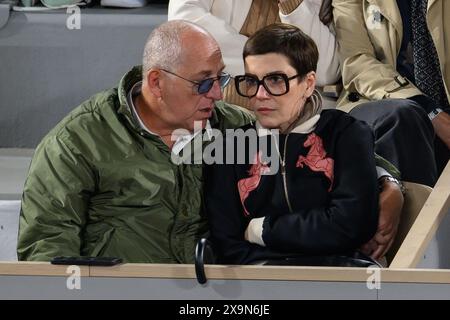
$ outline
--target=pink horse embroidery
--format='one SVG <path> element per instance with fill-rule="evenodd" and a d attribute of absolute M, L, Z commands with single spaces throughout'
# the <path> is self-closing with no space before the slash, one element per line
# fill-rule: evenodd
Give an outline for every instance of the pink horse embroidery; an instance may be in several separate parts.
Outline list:
<path fill-rule="evenodd" d="M 323 143 L 321 138 L 314 133 L 311 133 L 307 138 L 304 144 L 305 147 L 311 147 L 306 157 L 300 155 L 295 167 L 301 167 L 302 169 L 305 163 L 312 171 L 319 172 L 324 172 L 325 176 L 330 179 L 330 186 L 328 190 L 330 192 L 332 187 L 334 176 L 334 160 L 331 158 L 326 158 L 326 152 L 323 147 Z"/>
<path fill-rule="evenodd" d="M 249 195 L 251 191 L 255 190 L 258 186 L 261 179 L 261 175 L 266 173 L 270 171 L 270 170 L 266 163 L 262 163 L 262 152 L 260 151 L 255 156 L 253 164 L 250 168 L 248 174 L 249 172 L 250 177 L 239 180 L 237 184 L 241 202 L 244 209 L 244 213 L 247 217 L 250 215 L 245 206 L 244 202 Z"/>

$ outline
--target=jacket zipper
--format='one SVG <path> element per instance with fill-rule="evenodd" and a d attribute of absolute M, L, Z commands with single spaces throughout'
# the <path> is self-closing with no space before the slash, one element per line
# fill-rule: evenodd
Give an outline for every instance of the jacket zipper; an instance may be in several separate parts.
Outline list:
<path fill-rule="evenodd" d="M 286 167 L 285 163 L 286 159 L 287 145 L 288 138 L 290 133 L 289 132 L 286 136 L 283 151 L 283 157 L 282 159 L 280 154 L 281 170 L 281 171 L 283 182 L 285 197 L 290 213 L 293 213 L 293 210 L 289 199 L 287 183 L 286 174 Z"/>

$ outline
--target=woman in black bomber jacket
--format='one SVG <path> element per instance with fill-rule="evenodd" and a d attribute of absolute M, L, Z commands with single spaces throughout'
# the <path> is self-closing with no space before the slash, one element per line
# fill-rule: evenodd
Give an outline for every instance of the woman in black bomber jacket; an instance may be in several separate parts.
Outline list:
<path fill-rule="evenodd" d="M 207 167 L 205 175 L 206 205 L 213 243 L 218 250 L 220 263 L 235 264 L 245 264 L 302 254 L 311 255 L 350 254 L 371 238 L 377 229 L 378 213 L 378 193 L 372 133 L 368 126 L 343 112 L 335 110 L 322 110 L 320 94 L 314 90 L 318 53 L 314 41 L 296 27 L 285 24 L 275 24 L 262 29 L 249 38 L 244 49 L 245 75 L 235 77 L 235 82 L 238 93 L 249 98 L 251 106 L 257 117 L 257 124 L 244 127 L 244 131 L 252 130 L 258 133 L 258 146 L 265 138 L 271 148 L 265 149 L 261 148 L 250 157 L 255 162 L 242 164 L 217 164 Z M 275 172 L 269 172 L 273 165 L 265 162 L 262 156 L 263 152 L 276 153 L 280 168 Z M 249 153 L 253 146 L 246 139 L 245 152 Z M 278 137 L 269 129 L 279 129 Z"/>

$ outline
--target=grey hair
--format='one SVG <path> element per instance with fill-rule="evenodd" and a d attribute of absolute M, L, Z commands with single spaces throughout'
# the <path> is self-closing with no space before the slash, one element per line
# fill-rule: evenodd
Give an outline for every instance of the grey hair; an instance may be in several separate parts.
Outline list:
<path fill-rule="evenodd" d="M 183 33 L 188 30 L 198 29 L 202 30 L 203 29 L 193 23 L 183 20 L 174 20 L 163 23 L 152 31 L 148 38 L 144 49 L 142 65 L 143 78 L 144 79 L 149 69 L 155 68 L 173 70 L 177 68 L 181 63 L 181 38 Z"/>

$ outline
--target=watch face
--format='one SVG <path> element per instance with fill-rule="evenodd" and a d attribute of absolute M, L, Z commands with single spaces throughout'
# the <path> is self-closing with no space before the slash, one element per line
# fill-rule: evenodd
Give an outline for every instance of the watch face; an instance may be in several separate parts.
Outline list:
<path fill-rule="evenodd" d="M 435 109 L 428 113 L 428 116 L 430 120 L 433 120 L 437 115 L 443 111 L 442 109 L 438 108 Z"/>
<path fill-rule="evenodd" d="M 400 181 L 393 177 L 387 177 L 387 180 L 395 183 L 400 185 Z"/>
<path fill-rule="evenodd" d="M 403 195 L 404 193 L 405 195 L 406 190 L 402 182 L 395 178 L 390 176 L 386 176 L 385 178 L 386 180 L 394 183 L 398 185 Z"/>

